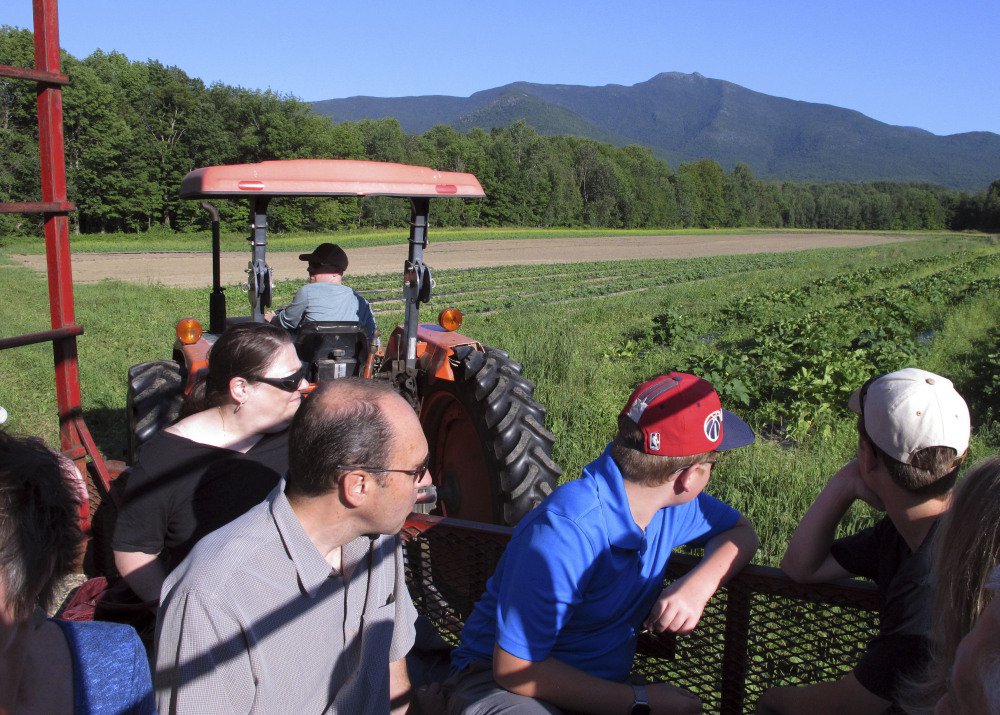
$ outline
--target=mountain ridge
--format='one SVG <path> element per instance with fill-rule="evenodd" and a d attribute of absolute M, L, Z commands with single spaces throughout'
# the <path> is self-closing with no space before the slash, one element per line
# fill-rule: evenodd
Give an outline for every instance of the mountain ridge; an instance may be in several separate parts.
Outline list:
<path fill-rule="evenodd" d="M 517 82 L 476 92 L 468 97 L 433 95 L 387 98 L 360 96 L 311 102 L 314 111 L 340 121 L 395 117 L 407 133 L 422 133 L 441 123 L 465 132 L 475 126 L 488 130 L 522 119 L 543 135 L 571 134 L 621 146 L 630 143 L 645 145 L 676 169 L 679 164 L 705 158 L 716 160 L 727 170 L 743 162 L 760 178 L 815 181 L 918 181 L 968 190 L 981 190 L 1000 174 L 1000 135 L 983 131 L 938 136 L 919 127 L 890 125 L 851 109 L 764 94 L 724 80 L 708 78 L 698 73 L 663 72 L 635 85 L 610 84 L 598 86 Z"/>

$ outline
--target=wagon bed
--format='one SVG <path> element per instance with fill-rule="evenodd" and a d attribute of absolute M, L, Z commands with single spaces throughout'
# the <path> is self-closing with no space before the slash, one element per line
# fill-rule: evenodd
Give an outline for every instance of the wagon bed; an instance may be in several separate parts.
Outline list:
<path fill-rule="evenodd" d="M 830 584 L 797 585 L 775 567 L 747 566 L 711 599 L 696 630 L 688 635 L 672 637 L 642 636 L 632 672 L 651 681 L 668 680 L 701 696 L 705 711 L 728 714 L 753 713 L 760 694 L 770 686 L 814 683 L 836 679 L 847 673 L 859 660 L 868 641 L 878 630 L 878 595 L 873 583 L 851 579 Z M 465 619 L 483 591 L 512 533 L 511 528 L 412 513 L 402 533 L 409 591 L 419 612 L 428 617 L 448 643 L 456 646 Z M 694 556 L 676 553 L 668 565 L 667 581 L 688 572 L 699 560 Z"/>

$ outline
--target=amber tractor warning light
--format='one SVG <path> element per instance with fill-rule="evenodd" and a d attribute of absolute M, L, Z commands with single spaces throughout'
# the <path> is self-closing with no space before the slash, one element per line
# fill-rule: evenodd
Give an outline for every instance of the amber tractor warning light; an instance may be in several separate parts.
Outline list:
<path fill-rule="evenodd" d="M 459 309 L 452 307 L 442 310 L 438 317 L 438 322 L 441 327 L 448 331 L 455 331 L 461 326 L 463 319 L 463 314 Z"/>
<path fill-rule="evenodd" d="M 203 332 L 202 326 L 198 320 L 193 318 L 184 318 L 179 321 L 176 327 L 176 333 L 177 337 L 182 344 L 189 345 L 196 343 L 201 339 Z"/>

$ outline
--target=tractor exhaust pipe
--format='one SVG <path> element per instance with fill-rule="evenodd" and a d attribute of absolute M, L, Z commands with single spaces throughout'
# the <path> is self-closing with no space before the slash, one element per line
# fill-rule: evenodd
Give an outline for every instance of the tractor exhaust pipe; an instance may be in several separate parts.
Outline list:
<path fill-rule="evenodd" d="M 219 212 L 216 207 L 207 202 L 201 202 L 201 206 L 209 213 L 211 220 L 213 268 L 213 288 L 210 298 L 210 324 L 209 331 L 218 335 L 224 331 L 226 323 L 226 306 L 225 295 L 221 285 L 221 249 Z"/>

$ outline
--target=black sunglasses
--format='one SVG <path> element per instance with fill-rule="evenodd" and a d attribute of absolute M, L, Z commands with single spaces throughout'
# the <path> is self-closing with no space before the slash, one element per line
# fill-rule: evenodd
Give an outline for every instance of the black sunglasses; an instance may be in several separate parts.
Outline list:
<path fill-rule="evenodd" d="M 273 378 L 258 376 L 246 378 L 252 381 L 265 383 L 272 386 L 287 392 L 293 392 L 297 391 L 302 380 L 305 378 L 308 371 L 308 366 L 302 365 L 297 371 L 285 377 L 277 378 Z"/>
<path fill-rule="evenodd" d="M 413 479 L 415 484 L 420 481 L 429 468 L 429 461 L 430 457 L 429 455 L 418 468 L 411 470 L 398 469 L 376 468 L 363 465 L 336 465 L 337 470 L 362 470 L 370 472 L 387 473 L 400 473 L 408 475 Z"/>

